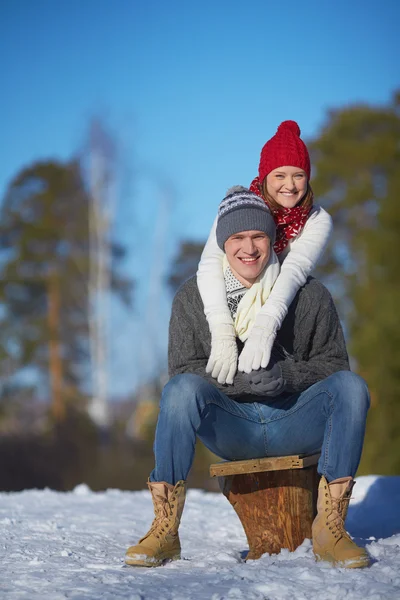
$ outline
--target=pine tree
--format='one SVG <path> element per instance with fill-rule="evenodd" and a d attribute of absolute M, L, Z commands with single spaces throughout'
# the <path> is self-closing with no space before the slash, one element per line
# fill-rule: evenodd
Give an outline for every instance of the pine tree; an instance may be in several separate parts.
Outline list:
<path fill-rule="evenodd" d="M 0 250 L 1 262 L 0 301 L 4 326 L 0 333 L 1 363 L 12 362 L 17 378 L 28 368 L 36 374 L 49 391 L 54 419 L 59 421 L 64 418 L 67 403 L 75 398 L 83 398 L 89 377 L 88 308 L 89 231 L 88 224 L 89 198 L 79 163 L 75 161 L 64 163 L 51 161 L 36 163 L 22 170 L 11 182 L 6 192 L 0 211 Z M 132 283 L 123 278 L 114 263 L 112 277 L 114 290 L 128 297 Z M 114 256 L 122 258 L 124 252 L 123 248 L 114 245 Z"/>
<path fill-rule="evenodd" d="M 355 362 L 355 370 L 365 378 L 370 388 L 372 401 L 369 416 L 361 472 L 374 472 L 392 474 L 400 472 L 400 403 L 398 398 L 400 386 L 400 321 L 398 311 L 400 304 L 400 271 L 398 263 L 400 252 L 400 93 L 390 105 L 378 107 L 363 105 L 353 106 L 332 112 L 318 137 L 311 145 L 315 175 L 312 179 L 312 185 L 319 202 L 329 210 L 334 220 L 334 232 L 320 269 L 330 284 L 345 320 L 349 341 L 349 351 Z"/>
<path fill-rule="evenodd" d="M 180 245 L 178 253 L 171 266 L 167 281 L 169 288 L 173 295 L 175 294 L 178 289 L 187 279 L 196 274 L 202 251 L 204 247 L 204 243 L 188 241 L 183 241 Z"/>

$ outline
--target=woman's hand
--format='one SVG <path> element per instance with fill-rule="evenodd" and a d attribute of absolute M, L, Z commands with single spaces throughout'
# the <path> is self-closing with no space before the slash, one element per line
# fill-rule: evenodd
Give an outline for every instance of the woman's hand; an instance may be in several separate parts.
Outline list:
<path fill-rule="evenodd" d="M 236 336 L 233 324 L 222 323 L 211 329 L 211 353 L 206 367 L 206 371 L 221 384 L 233 384 L 233 380 L 237 370 L 237 365 L 238 353 L 236 340 Z"/>
<path fill-rule="evenodd" d="M 278 321 L 273 317 L 259 313 L 248 338 L 240 355 L 238 369 L 243 372 L 248 373 L 252 371 L 256 371 L 261 368 L 266 368 L 270 361 L 272 348 L 278 328 Z"/>

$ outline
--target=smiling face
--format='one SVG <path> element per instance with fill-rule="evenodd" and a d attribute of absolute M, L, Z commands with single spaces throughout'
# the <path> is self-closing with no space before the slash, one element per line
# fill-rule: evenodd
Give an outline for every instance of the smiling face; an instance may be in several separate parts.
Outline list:
<path fill-rule="evenodd" d="M 284 166 L 273 170 L 266 176 L 266 186 L 267 192 L 271 198 L 281 206 L 285 208 L 292 208 L 297 205 L 307 192 L 308 184 L 307 176 L 304 170 L 294 167 L 288 166 Z"/>
<path fill-rule="evenodd" d="M 244 286 L 249 288 L 253 284 L 268 262 L 270 254 L 270 239 L 264 232 L 258 231 L 245 231 L 230 236 L 225 243 L 224 248 L 228 262 L 233 273 L 236 277 Z"/>

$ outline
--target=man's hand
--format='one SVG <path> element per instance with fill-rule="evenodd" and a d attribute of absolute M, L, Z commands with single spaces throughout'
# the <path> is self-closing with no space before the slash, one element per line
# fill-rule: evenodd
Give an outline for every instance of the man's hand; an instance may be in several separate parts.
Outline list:
<path fill-rule="evenodd" d="M 238 355 L 235 331 L 233 324 L 220 324 L 211 329 L 211 353 L 206 367 L 206 371 L 221 384 L 233 384 L 233 380 L 237 370 L 237 361 Z"/>
<path fill-rule="evenodd" d="M 246 375 L 250 386 L 256 395 L 263 395 L 273 397 L 279 395 L 284 391 L 285 383 L 279 363 L 272 361 L 271 362 L 266 370 L 261 370 L 253 371 Z"/>
<path fill-rule="evenodd" d="M 275 318 L 263 314 L 259 314 L 256 319 L 253 327 L 241 353 L 239 359 L 238 370 L 249 374 L 252 371 L 256 371 L 261 368 L 266 368 L 270 361 L 272 347 L 275 340 L 278 327 L 278 323 Z"/>

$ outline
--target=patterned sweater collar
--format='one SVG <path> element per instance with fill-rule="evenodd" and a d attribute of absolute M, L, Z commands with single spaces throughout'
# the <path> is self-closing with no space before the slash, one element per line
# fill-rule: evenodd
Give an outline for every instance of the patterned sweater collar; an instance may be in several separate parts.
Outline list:
<path fill-rule="evenodd" d="M 229 266 L 225 269 L 224 275 L 228 306 L 230 310 L 232 318 L 234 319 L 236 315 L 238 305 L 248 289 L 236 278 Z"/>

